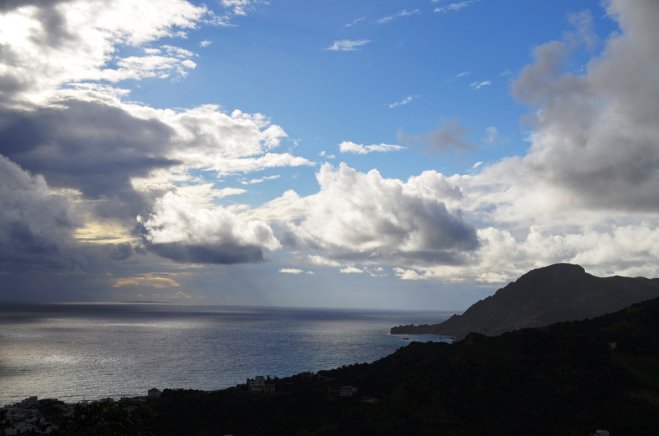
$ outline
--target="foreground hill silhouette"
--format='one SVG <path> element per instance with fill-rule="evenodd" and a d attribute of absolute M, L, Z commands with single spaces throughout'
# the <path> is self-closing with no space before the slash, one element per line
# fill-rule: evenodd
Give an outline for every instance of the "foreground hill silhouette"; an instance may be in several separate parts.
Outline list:
<path fill-rule="evenodd" d="M 77 406 L 72 417 L 62 419 L 60 434 L 143 434 L 182 435 L 205 434 L 266 435 L 588 435 L 599 429 L 608 430 L 611 435 L 656 435 L 659 428 L 659 299 L 654 299 L 602 317 L 583 321 L 561 323 L 542 328 L 517 330 L 493 338 L 474 333 L 455 343 L 413 343 L 374 363 L 353 365 L 314 374 L 310 373 L 270 381 L 276 391 L 269 394 L 248 392 L 246 386 L 211 392 L 166 389 L 158 399 L 144 400 L 131 406 L 109 401 Z M 359 394 L 346 398 L 337 395 L 341 386 L 356 386 Z"/>
<path fill-rule="evenodd" d="M 616 276 L 604 278 L 594 276 L 585 272 L 581 266 L 569 264 L 557 264 L 530 271 L 494 294 L 472 305 L 461 315 L 455 315 L 440 324 L 398 326 L 391 329 L 391 334 L 436 334 L 452 336 L 460 340 L 472 331 L 488 335 L 497 335 L 507 331 L 530 327 L 540 327 L 563 321 L 581 320 L 617 311 L 632 304 L 659 296 L 659 279 L 633 278 Z"/>

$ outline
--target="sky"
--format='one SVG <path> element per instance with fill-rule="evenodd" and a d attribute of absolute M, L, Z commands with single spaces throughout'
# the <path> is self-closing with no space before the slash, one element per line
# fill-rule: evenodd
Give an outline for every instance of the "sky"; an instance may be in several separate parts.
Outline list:
<path fill-rule="evenodd" d="M 462 310 L 532 268 L 559 262 L 577 263 L 596 274 L 659 277 L 659 1 L 537 0 L 358 0 L 214 0 L 204 3 L 188 0 L 0 0 L 0 301 L 150 301 L 197 304 Z"/>

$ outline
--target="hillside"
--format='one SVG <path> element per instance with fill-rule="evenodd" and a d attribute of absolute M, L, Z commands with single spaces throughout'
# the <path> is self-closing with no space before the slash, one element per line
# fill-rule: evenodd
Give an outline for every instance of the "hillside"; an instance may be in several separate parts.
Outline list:
<path fill-rule="evenodd" d="M 440 324 L 416 326 L 399 326 L 391 329 L 391 334 L 439 334 L 453 336 L 460 340 L 472 331 L 488 335 L 495 335 L 521 328 L 546 326 L 558 322 L 586 319 L 617 311 L 632 304 L 653 298 L 659 297 L 659 279 L 631 278 L 616 276 L 604 278 L 594 276 L 585 272 L 581 266 L 568 264 L 557 264 L 533 270 L 523 275 L 516 281 L 499 290 L 493 295 L 477 302 L 460 315 L 455 315 Z"/>
<path fill-rule="evenodd" d="M 128 405 L 108 401 L 76 406 L 75 413 L 59 428 L 62 434 L 157 434 L 168 435 L 203 434 L 264 435 L 294 434 L 301 435 L 529 435 L 588 435 L 599 429 L 606 429 L 613 435 L 655 435 L 659 424 L 659 298 L 635 305 L 622 311 L 586 321 L 563 323 L 539 329 L 524 329 L 494 337 L 473 333 L 456 343 L 413 343 L 374 363 L 347 366 L 329 371 L 301 374 L 289 378 L 268 380 L 275 392 L 253 394 L 244 385 L 216 392 L 165 390 L 159 399 L 141 400 Z M 340 386 L 355 386 L 359 393 L 345 398 L 338 395 Z"/>

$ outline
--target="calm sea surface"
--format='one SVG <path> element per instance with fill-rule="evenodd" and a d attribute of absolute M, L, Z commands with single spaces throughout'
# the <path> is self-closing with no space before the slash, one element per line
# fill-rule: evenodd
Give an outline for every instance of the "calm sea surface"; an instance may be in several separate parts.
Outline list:
<path fill-rule="evenodd" d="M 374 361 L 409 343 L 403 337 L 388 335 L 390 327 L 400 324 L 436 322 L 450 317 L 450 312 L 417 312 L 229 307 L 223 306 L 182 306 L 151 304 L 67 304 L 45 305 L 0 303 L 0 405 L 15 402 L 31 395 L 73 402 L 85 399 L 142 395 L 151 387 L 166 388 L 218 389 L 232 386 L 256 375 L 286 376 L 305 371 L 316 371 L 353 363 Z M 427 340 L 432 338 L 410 336 L 411 340 Z"/>

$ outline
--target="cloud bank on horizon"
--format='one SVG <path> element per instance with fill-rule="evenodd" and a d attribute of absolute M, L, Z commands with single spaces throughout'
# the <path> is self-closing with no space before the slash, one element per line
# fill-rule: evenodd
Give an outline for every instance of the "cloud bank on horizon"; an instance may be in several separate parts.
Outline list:
<path fill-rule="evenodd" d="M 342 140 L 316 148 L 312 135 L 293 135 L 266 115 L 238 109 L 225 110 L 220 101 L 165 103 L 156 96 L 187 85 L 209 59 L 195 50 L 221 49 L 223 35 L 248 25 L 251 14 L 267 14 L 278 5 L 248 0 L 225 0 L 213 8 L 185 0 L 125 1 L 65 0 L 0 3 L 0 226 L 0 298 L 92 299 L 207 296 L 219 290 L 207 283 L 216 276 L 249 294 L 250 272 L 287 287 L 302 279 L 328 294 L 327 277 L 358 278 L 360 285 L 394 289 L 397 283 L 502 283 L 533 267 L 556 262 L 577 262 L 593 273 L 659 276 L 659 99 L 659 2 L 613 0 L 605 4 L 606 15 L 620 30 L 598 35 L 595 10 L 568 13 L 565 31 L 557 32 L 558 39 L 532 46 L 532 61 L 519 68 L 509 86 L 515 99 L 532 110 L 524 118 L 527 149 L 491 158 L 485 156 L 502 138 L 497 126 L 487 124 L 485 136 L 451 113 L 436 113 L 441 125 L 386 126 L 389 141 L 359 126 L 360 120 L 342 119 L 355 142 Z M 389 37 L 367 32 L 410 32 L 413 20 L 459 19 L 487 5 L 483 2 L 428 3 L 367 18 L 336 19 L 336 35 L 315 44 L 319 62 L 351 63 L 384 48 Z M 431 98 L 416 99 L 417 88 L 373 104 L 392 117 L 411 117 L 428 110 Z M 429 156 L 484 152 L 467 171 L 440 172 Z M 461 85 L 475 99 L 504 83 L 487 79 Z M 316 162 L 331 147 L 340 153 L 340 163 Z M 309 83 L 310 90 L 328 86 L 328 100 L 340 83 Z M 367 105 L 358 92 L 351 101 L 327 104 Z M 456 85 L 465 73 L 453 73 L 451 79 Z M 406 47 L 392 40 L 390 50 Z M 58 289 L 41 290 L 46 282 Z M 150 94 L 142 89 L 151 87 L 160 91 Z M 393 166 L 402 177 L 389 175 Z M 249 77 L 235 81 L 250 85 Z M 574 59 L 585 61 L 574 69 Z"/>

